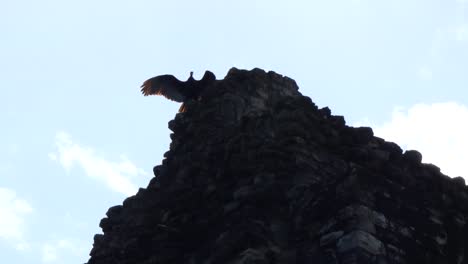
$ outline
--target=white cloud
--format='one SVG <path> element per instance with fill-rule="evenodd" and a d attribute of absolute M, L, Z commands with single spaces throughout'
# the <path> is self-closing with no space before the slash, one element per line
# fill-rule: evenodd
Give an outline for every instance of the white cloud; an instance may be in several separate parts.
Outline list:
<path fill-rule="evenodd" d="M 112 190 L 123 194 L 127 196 L 136 194 L 137 188 L 132 182 L 131 178 L 141 175 L 147 175 L 144 171 L 136 166 L 124 156 L 122 155 L 120 161 L 116 162 L 106 160 L 106 159 L 95 154 L 92 148 L 80 145 L 72 141 L 72 139 L 70 135 L 64 132 L 57 132 L 55 143 L 57 148 L 57 152 L 48 154 L 50 160 L 57 161 L 68 171 L 76 164 L 82 168 L 88 176 L 103 183 Z"/>
<path fill-rule="evenodd" d="M 26 216 L 32 212 L 33 210 L 30 204 L 26 201 L 17 197 L 16 193 L 12 190 L 5 188 L 0 187 L 0 238 L 14 245 L 17 250 L 25 250 L 30 246 L 24 240 L 24 234 L 26 226 L 25 224 L 26 220 Z"/>
<path fill-rule="evenodd" d="M 393 112 L 391 120 L 380 126 L 371 125 L 376 135 L 386 140 L 395 142 L 405 149 L 415 149 L 419 151 L 423 154 L 423 162 L 432 163 L 440 167 L 442 172 L 452 177 L 461 176 L 468 180 L 468 167 L 464 164 L 468 163 L 468 157 L 466 153 L 468 146 L 468 107 L 454 102 L 445 102 L 447 103 L 424 104 L 418 104 L 413 106 L 408 109 L 396 108 Z"/>
<path fill-rule="evenodd" d="M 81 257 L 86 257 L 88 252 L 88 248 L 83 245 L 86 243 L 74 241 L 67 239 L 62 239 L 56 241 L 43 244 L 42 249 L 42 262 L 47 263 L 59 262 L 62 258 L 66 256 Z"/>

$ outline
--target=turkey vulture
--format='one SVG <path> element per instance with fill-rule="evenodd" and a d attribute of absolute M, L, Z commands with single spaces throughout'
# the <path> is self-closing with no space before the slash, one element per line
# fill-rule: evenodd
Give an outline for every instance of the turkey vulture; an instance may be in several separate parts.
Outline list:
<path fill-rule="evenodd" d="M 211 71 L 206 71 L 202 79 L 198 81 L 193 78 L 193 72 L 190 72 L 190 77 L 184 82 L 179 80 L 172 75 L 160 75 L 152 78 L 145 81 L 141 87 L 141 91 L 144 96 L 153 95 L 162 95 L 168 99 L 178 102 L 185 102 L 189 100 L 198 98 L 203 88 L 216 80 L 215 76 Z M 181 107 L 178 111 L 182 112 L 185 110 L 183 103 Z"/>

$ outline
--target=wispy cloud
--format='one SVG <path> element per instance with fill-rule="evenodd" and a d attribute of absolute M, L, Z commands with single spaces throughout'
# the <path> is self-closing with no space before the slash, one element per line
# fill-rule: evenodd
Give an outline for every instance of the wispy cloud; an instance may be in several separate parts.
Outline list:
<path fill-rule="evenodd" d="M 461 41 L 463 42 L 468 41 L 468 24 L 465 18 L 465 13 L 466 7 L 468 3 L 468 0 L 456 0 L 456 1 L 458 5 L 456 11 L 455 17 L 456 21 L 457 21 L 455 26 L 450 27 L 448 30 L 450 33 L 454 34 L 455 38 L 457 41 Z"/>
<path fill-rule="evenodd" d="M 84 243 L 70 240 L 68 239 L 61 239 L 56 241 L 44 243 L 42 246 L 42 263 L 49 263 L 62 262 L 61 259 L 66 256 L 73 256 L 77 257 L 86 256 L 88 252 L 88 248 L 84 246 Z"/>
<path fill-rule="evenodd" d="M 468 181 L 468 168 L 465 166 L 468 161 L 466 154 L 468 147 L 468 122 L 468 107 L 454 102 L 445 102 L 447 103 L 424 104 L 417 104 L 407 109 L 399 108 L 394 109 L 391 120 L 379 126 L 372 125 L 364 121 L 368 125 L 372 126 L 376 135 L 390 141 L 395 142 L 405 149 L 415 149 L 420 151 L 423 155 L 423 161 L 427 163 L 432 163 L 440 167 L 442 171 L 452 177 L 459 176 L 464 176 Z"/>
<path fill-rule="evenodd" d="M 438 66 L 446 60 L 447 54 L 454 53 L 453 49 L 455 48 L 454 44 L 464 44 L 468 43 L 468 22 L 465 17 L 466 8 L 468 3 L 468 0 L 455 0 L 455 12 L 451 14 L 451 19 L 445 23 L 439 25 L 434 29 L 431 43 L 430 44 L 429 55 L 425 63 L 426 65 L 418 70 L 418 77 L 424 80 L 428 80 L 432 79 L 432 75 L 437 71 Z"/>
<path fill-rule="evenodd" d="M 460 24 L 455 27 L 450 29 L 450 33 L 451 31 L 454 35 L 456 40 L 459 41 L 468 41 L 468 24 L 464 23 L 462 24 Z"/>
<path fill-rule="evenodd" d="M 424 66 L 419 69 L 418 74 L 419 78 L 423 80 L 432 80 L 432 71 L 429 67 L 425 66 Z"/>
<path fill-rule="evenodd" d="M 19 145 L 15 143 L 9 143 L 7 147 L 7 151 L 10 155 L 14 155 L 19 153 Z"/>
<path fill-rule="evenodd" d="M 428 52 L 429 52 L 427 60 L 424 64 L 417 69 L 417 77 L 423 80 L 427 81 L 432 80 L 433 76 L 434 69 L 436 69 L 438 64 L 439 64 L 442 57 L 442 51 L 447 44 L 447 31 L 441 27 L 437 27 L 434 31 Z"/>
<path fill-rule="evenodd" d="M 55 143 L 57 151 L 49 154 L 49 158 L 52 160 L 57 161 L 68 171 L 75 165 L 77 165 L 83 169 L 88 176 L 103 183 L 112 190 L 123 194 L 127 196 L 136 194 L 137 188 L 130 179 L 140 175 L 146 175 L 145 171 L 139 168 L 135 165 L 123 155 L 120 156 L 120 161 L 110 161 L 96 154 L 95 153 L 93 148 L 80 145 L 74 142 L 69 134 L 65 132 L 58 132 L 56 135 Z"/>
<path fill-rule="evenodd" d="M 45 244 L 42 248 L 42 261 L 45 263 L 49 263 L 57 261 L 58 257 L 58 255 L 57 248 L 49 244 Z"/>
<path fill-rule="evenodd" d="M 23 199 L 19 198 L 13 190 L 5 188 L 0 187 L 0 238 L 8 242 L 14 246 L 18 250 L 25 250 L 30 246 L 26 243 L 24 239 L 24 235 L 26 227 L 26 218 L 33 210 L 32 206 L 28 202 Z"/>

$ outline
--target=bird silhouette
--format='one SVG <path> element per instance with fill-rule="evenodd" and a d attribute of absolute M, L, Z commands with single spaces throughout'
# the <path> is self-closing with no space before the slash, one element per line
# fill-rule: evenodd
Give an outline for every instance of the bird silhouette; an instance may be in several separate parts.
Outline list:
<path fill-rule="evenodd" d="M 216 80 L 215 75 L 209 71 L 205 71 L 205 73 L 201 80 L 198 81 L 193 78 L 193 72 L 190 72 L 190 77 L 185 81 L 181 81 L 172 75 L 160 75 L 149 79 L 144 82 L 141 86 L 141 91 L 144 96 L 155 95 L 161 95 L 165 97 L 170 100 L 183 103 L 178 111 L 184 112 L 185 108 L 184 103 L 191 99 L 197 99 L 200 95 L 201 91 L 207 86 Z"/>

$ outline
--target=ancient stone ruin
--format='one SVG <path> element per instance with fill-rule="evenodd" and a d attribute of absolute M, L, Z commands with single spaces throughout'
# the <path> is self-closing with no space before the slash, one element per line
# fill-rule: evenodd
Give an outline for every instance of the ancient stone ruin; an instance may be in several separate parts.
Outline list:
<path fill-rule="evenodd" d="M 186 104 L 186 112 L 178 114 L 169 124 L 172 142 L 161 165 L 154 167 L 155 177 L 134 196 L 128 198 L 120 205 L 110 208 L 100 224 L 104 234 L 95 236 L 89 264 L 219 264 L 260 264 L 279 263 L 318 264 L 468 263 L 468 191 L 462 178 L 450 178 L 442 174 L 436 165 L 421 163 L 421 154 L 416 151 L 404 151 L 397 145 L 374 136 L 371 128 L 346 126 L 343 116 L 333 116 L 328 108 L 319 109 L 308 97 L 301 95 L 294 80 L 275 73 L 256 69 L 249 71 L 231 69 L 225 78 L 205 87 L 200 100 L 192 100 Z"/>

